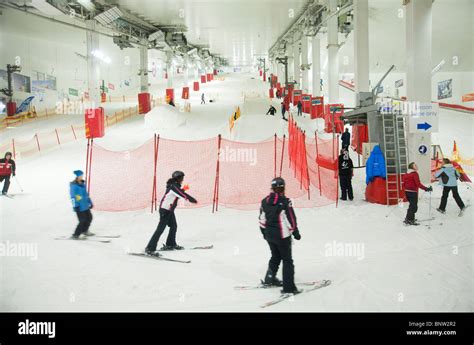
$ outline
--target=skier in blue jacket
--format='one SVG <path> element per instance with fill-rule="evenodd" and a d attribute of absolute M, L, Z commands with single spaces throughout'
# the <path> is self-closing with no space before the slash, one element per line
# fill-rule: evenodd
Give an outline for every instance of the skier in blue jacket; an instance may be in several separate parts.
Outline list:
<path fill-rule="evenodd" d="M 373 149 L 371 154 L 366 163 L 366 184 L 369 184 L 375 177 L 379 176 L 386 179 L 386 172 L 385 159 L 379 145 L 376 145 Z"/>
<path fill-rule="evenodd" d="M 72 236 L 73 239 L 79 239 L 80 234 L 84 234 L 86 236 L 93 236 L 93 233 L 89 232 L 89 228 L 92 221 L 92 215 L 90 210 L 93 208 L 93 203 L 88 194 L 84 179 L 84 173 L 80 170 L 75 170 L 74 173 L 76 177 L 70 184 L 70 194 L 71 200 L 73 207 L 74 212 L 76 212 L 79 222 L 73 235 Z"/>
<path fill-rule="evenodd" d="M 449 159 L 445 158 L 443 161 L 443 166 L 435 173 L 435 177 L 440 179 L 439 182 L 442 187 L 443 185 L 443 192 L 440 205 L 437 211 L 444 214 L 446 209 L 447 201 L 450 192 L 452 191 L 453 196 L 461 212 L 462 213 L 465 208 L 465 205 L 460 197 L 458 192 L 457 181 L 460 177 L 459 172 L 454 168 Z"/>

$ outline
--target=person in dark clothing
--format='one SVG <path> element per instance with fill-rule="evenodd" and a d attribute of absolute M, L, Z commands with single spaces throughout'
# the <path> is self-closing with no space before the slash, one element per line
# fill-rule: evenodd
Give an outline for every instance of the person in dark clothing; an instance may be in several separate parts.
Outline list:
<path fill-rule="evenodd" d="M 440 205 L 437 209 L 437 211 L 443 214 L 446 212 L 446 207 L 448 199 L 449 194 L 452 190 L 453 199 L 454 198 L 459 208 L 461 213 L 462 213 L 465 208 L 465 204 L 464 203 L 459 195 L 458 190 L 457 181 L 460 177 L 459 173 L 454 167 L 449 159 L 445 158 L 443 161 L 443 166 L 435 173 L 435 177 L 440 179 L 440 185 L 443 186 L 443 192 L 441 200 Z"/>
<path fill-rule="evenodd" d="M 419 225 L 415 219 L 415 215 L 418 209 L 418 189 L 422 189 L 428 192 L 432 192 L 432 186 L 427 187 L 422 184 L 419 177 L 417 165 L 413 161 L 408 165 L 409 170 L 407 174 L 403 175 L 402 181 L 404 186 L 405 192 L 406 197 L 409 202 L 409 206 L 404 223 L 407 225 Z"/>
<path fill-rule="evenodd" d="M 260 209 L 259 222 L 261 232 L 264 238 L 268 243 L 271 253 L 271 257 L 263 283 L 269 285 L 283 286 L 282 293 L 299 293 L 294 282 L 294 266 L 292 256 L 292 251 L 291 234 L 297 240 L 302 239 L 297 226 L 296 217 L 292 205 L 291 200 L 285 196 L 285 181 L 281 178 L 274 178 L 271 184 L 272 192 L 262 200 Z M 283 284 L 276 276 L 279 268 L 280 262 L 283 262 Z"/>
<path fill-rule="evenodd" d="M 93 203 L 89 196 L 83 176 L 83 172 L 80 170 L 75 170 L 74 173 L 76 177 L 70 184 L 70 195 L 73 206 L 73 210 L 76 212 L 79 222 L 72 236 L 72 239 L 79 239 L 80 235 L 83 234 L 86 236 L 93 236 L 93 233 L 89 232 L 89 228 L 93 219 L 91 211 L 90 211 L 93 207 Z"/>
<path fill-rule="evenodd" d="M 285 120 L 286 120 L 285 116 L 286 110 L 287 112 L 286 106 L 284 102 L 282 102 L 281 105 L 282 118 Z"/>
<path fill-rule="evenodd" d="M 148 243 L 145 249 L 146 254 L 159 256 L 156 250 L 159 239 L 167 225 L 170 228 L 166 242 L 162 249 L 166 250 L 181 249 L 184 248 L 176 244 L 177 223 L 174 211 L 177 206 L 178 199 L 183 199 L 193 203 L 197 203 L 196 199 L 186 193 L 181 187 L 185 174 L 181 171 L 175 171 L 167 182 L 166 191 L 160 202 L 160 210 L 159 208 L 160 220 L 158 226 Z"/>
<path fill-rule="evenodd" d="M 353 172 L 353 163 L 350 157 L 349 158 L 349 153 L 346 149 L 342 149 L 340 154 L 338 158 L 338 164 L 341 193 L 341 200 L 347 200 L 347 196 L 352 202 L 353 198 L 352 180 Z"/>
<path fill-rule="evenodd" d="M 10 152 L 6 152 L 4 158 L 0 159 L 0 165 L 2 168 L 1 170 L 2 172 L 0 176 L 0 182 L 3 182 L 5 179 L 4 185 L 2 191 L 2 195 L 7 195 L 10 184 L 10 179 L 12 175 L 15 176 L 16 174 L 16 166 L 15 162 L 12 158 L 12 153 Z"/>
<path fill-rule="evenodd" d="M 348 149 L 350 144 L 350 140 L 351 134 L 350 136 L 349 130 L 350 129 L 346 128 L 344 133 L 341 135 L 342 147 L 344 149 Z"/>
<path fill-rule="evenodd" d="M 205 97 L 204 93 L 202 93 L 201 98 L 201 104 L 205 104 Z"/>
<path fill-rule="evenodd" d="M 266 114 L 266 115 L 270 114 L 270 115 L 274 116 L 277 111 L 275 107 L 272 104 L 269 109 Z"/>
<path fill-rule="evenodd" d="M 298 116 L 302 116 L 302 109 L 303 105 L 300 99 L 297 104 L 297 114 Z"/>
<path fill-rule="evenodd" d="M 175 107 L 175 105 L 173 99 L 171 98 L 168 104 L 171 106 Z"/>

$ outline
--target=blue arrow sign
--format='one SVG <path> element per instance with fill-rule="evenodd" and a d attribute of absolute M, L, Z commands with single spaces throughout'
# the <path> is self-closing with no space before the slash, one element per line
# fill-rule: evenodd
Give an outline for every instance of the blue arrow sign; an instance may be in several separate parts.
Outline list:
<path fill-rule="evenodd" d="M 432 127 L 429 123 L 425 122 L 426 123 L 418 124 L 417 125 L 417 129 L 425 130 L 426 131 L 430 128 Z"/>

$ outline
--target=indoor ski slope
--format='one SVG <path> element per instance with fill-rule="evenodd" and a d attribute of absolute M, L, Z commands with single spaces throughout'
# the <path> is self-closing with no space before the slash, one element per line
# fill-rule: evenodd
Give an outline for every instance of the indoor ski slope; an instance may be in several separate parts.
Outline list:
<path fill-rule="evenodd" d="M 1 198 L 1 243 L 26 243 L 37 245 L 37 259 L 29 257 L 1 256 L 0 311 L 260 311 L 259 305 L 279 296 L 279 289 L 238 291 L 233 286 L 257 284 L 265 273 L 270 252 L 258 229 L 257 212 L 221 208 L 213 215 L 209 207 L 177 210 L 178 230 L 178 243 L 184 246 L 215 245 L 213 250 L 170 252 L 165 255 L 171 258 L 192 260 L 191 265 L 160 261 L 126 255 L 126 251 L 141 251 L 158 224 L 158 215 L 146 210 L 117 213 L 93 212 L 94 218 L 91 231 L 101 234 L 120 234 L 110 244 L 52 240 L 56 236 L 72 234 L 77 219 L 71 209 L 68 192 L 73 170 L 84 169 L 86 142 L 69 143 L 54 151 L 18 162 L 18 176 L 25 193 L 21 193 L 13 180 L 10 192 L 15 194 L 15 199 Z M 365 173 L 359 168 L 354 179 L 355 201 L 318 208 L 296 210 L 302 241 L 294 241 L 295 282 L 325 279 L 332 279 L 332 285 L 265 309 L 269 311 L 473 311 L 473 208 L 468 209 L 463 217 L 458 217 L 454 202 L 450 198 L 446 216 L 431 212 L 436 218 L 430 227 L 404 227 L 402 223 L 407 205 L 390 207 L 365 203 L 363 196 Z M 247 75 L 233 75 L 222 81 L 215 81 L 202 86 L 206 95 L 214 94 L 217 102 L 200 105 L 200 93 L 191 93 L 192 113 L 169 114 L 177 109 L 167 109 L 161 113 L 179 120 L 174 123 L 153 121 L 152 116 L 161 116 L 156 107 L 148 120 L 137 117 L 111 127 L 104 138 L 95 141 L 111 150 L 128 150 L 140 145 L 156 132 L 165 138 L 188 140 L 207 138 L 219 134 L 240 141 L 257 141 L 285 132 L 286 124 L 279 116 L 264 116 L 271 101 L 263 98 L 243 97 L 242 91 L 266 94 L 267 85 Z M 469 156 L 473 157 L 472 142 L 459 122 L 450 118 L 459 115 L 442 112 L 438 140 L 448 146 L 454 137 Z M 429 216 L 429 193 L 421 193 L 417 218 L 424 219 Z M 358 249 L 348 256 L 329 255 L 328 248 L 337 248 L 338 244 L 349 244 Z M 232 133 L 228 131 L 228 119 L 237 105 L 241 107 L 242 115 Z M 299 118 L 300 125 L 309 132 L 322 127 L 322 122 Z M 466 204 L 471 204 L 472 189 L 463 183 L 460 193 Z M 438 205 L 441 194 L 441 188 L 435 185 L 431 202 L 433 207 Z M 36 123 L 35 130 L 50 130 L 54 124 L 48 120 Z M 29 136 L 27 126 L 14 129 L 16 136 Z M 472 117 L 463 119 L 473 124 Z M 119 189 L 122 181 L 116 181 Z"/>

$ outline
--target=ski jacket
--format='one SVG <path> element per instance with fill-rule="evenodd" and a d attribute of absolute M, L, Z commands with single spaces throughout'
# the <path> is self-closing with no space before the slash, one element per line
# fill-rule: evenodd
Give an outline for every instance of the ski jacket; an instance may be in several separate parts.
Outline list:
<path fill-rule="evenodd" d="M 0 159 L 0 176 L 10 176 L 12 173 L 14 177 L 15 176 L 16 170 L 16 165 L 14 160 L 10 159 L 9 159 L 4 158 Z"/>
<path fill-rule="evenodd" d="M 79 183 L 76 181 L 70 182 L 70 196 L 74 211 L 78 210 L 82 212 L 88 210 L 92 208 L 93 204 L 91 200 L 87 191 L 86 184 L 84 183 Z"/>
<path fill-rule="evenodd" d="M 418 172 L 410 169 L 409 172 L 402 177 L 402 183 L 403 181 L 405 191 L 412 192 L 418 192 L 418 189 L 422 189 L 426 191 L 428 188 L 421 183 Z"/>
<path fill-rule="evenodd" d="M 457 181 L 460 177 L 460 173 L 456 170 L 452 164 L 445 164 L 444 166 L 435 173 L 435 177 L 438 178 L 444 173 L 448 178 L 447 182 L 443 184 L 443 181 L 440 177 L 439 181 L 439 184 L 443 186 L 450 187 L 456 187 L 457 185 Z"/>
<path fill-rule="evenodd" d="M 266 114 L 266 115 L 271 114 L 271 115 L 275 115 L 276 111 L 277 111 L 275 107 L 271 106 L 273 107 L 270 107 Z"/>
<path fill-rule="evenodd" d="M 386 171 L 385 160 L 382 152 L 379 145 L 376 145 L 373 149 L 371 154 L 366 163 L 366 184 L 369 184 L 375 177 L 379 176 L 386 179 Z"/>
<path fill-rule="evenodd" d="M 348 153 L 346 154 L 341 154 L 338 159 L 339 175 L 342 176 L 347 176 L 352 177 L 353 173 L 353 163 Z"/>
<path fill-rule="evenodd" d="M 290 199 L 278 193 L 273 192 L 261 201 L 259 220 L 260 229 L 266 240 L 279 242 L 290 236 L 293 232 L 298 231 L 296 217 Z"/>
<path fill-rule="evenodd" d="M 166 191 L 160 202 L 160 209 L 164 209 L 173 212 L 176 207 L 177 207 L 177 203 L 179 199 L 183 199 L 194 203 L 197 201 L 193 197 L 184 192 L 179 183 L 175 182 L 169 182 L 166 187 Z"/>

